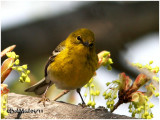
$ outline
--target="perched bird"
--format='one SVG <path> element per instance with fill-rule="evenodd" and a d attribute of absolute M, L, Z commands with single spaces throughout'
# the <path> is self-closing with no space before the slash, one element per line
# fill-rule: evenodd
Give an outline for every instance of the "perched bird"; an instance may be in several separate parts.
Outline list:
<path fill-rule="evenodd" d="M 94 33 L 88 29 L 83 28 L 77 30 L 73 32 L 68 36 L 66 40 L 62 41 L 55 49 L 49 59 L 45 67 L 45 75 L 44 79 L 43 79 L 34 85 L 24 91 L 29 92 L 34 92 L 38 95 L 42 95 L 42 100 L 39 102 L 43 101 L 44 105 L 45 105 L 45 101 L 47 100 L 46 95 L 46 93 L 49 87 L 53 84 L 58 88 L 63 90 L 67 90 L 67 91 L 76 89 L 80 96 L 82 100 L 82 103 L 85 104 L 82 97 L 80 93 L 80 89 L 87 83 L 88 83 L 91 78 L 96 70 L 97 69 L 98 59 L 97 55 L 95 51 L 95 42 Z"/>

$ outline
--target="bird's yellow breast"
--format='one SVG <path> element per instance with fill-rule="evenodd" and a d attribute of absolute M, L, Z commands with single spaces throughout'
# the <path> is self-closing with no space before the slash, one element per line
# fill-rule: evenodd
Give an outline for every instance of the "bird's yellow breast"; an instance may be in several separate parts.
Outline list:
<path fill-rule="evenodd" d="M 95 51 L 91 52 L 90 53 L 86 47 L 85 49 L 80 47 L 81 48 L 74 50 L 76 49 L 67 49 L 67 48 L 61 51 L 55 58 L 54 62 L 50 64 L 47 70 L 48 72 L 48 79 L 52 80 L 59 89 L 63 89 L 70 90 L 80 88 L 83 86 L 90 80 L 94 73 L 97 68 L 97 61 L 98 59 L 96 54 Z"/>

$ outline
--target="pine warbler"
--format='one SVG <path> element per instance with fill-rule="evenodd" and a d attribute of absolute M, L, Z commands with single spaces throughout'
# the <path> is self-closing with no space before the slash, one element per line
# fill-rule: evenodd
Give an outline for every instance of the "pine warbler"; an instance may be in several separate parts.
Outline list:
<path fill-rule="evenodd" d="M 58 88 L 64 90 L 72 90 L 76 89 L 80 96 L 82 100 L 83 105 L 85 103 L 84 102 L 80 93 L 80 88 L 84 86 L 87 82 L 88 83 L 91 78 L 96 70 L 97 69 L 98 59 L 97 55 L 95 51 L 95 42 L 94 33 L 87 29 L 83 28 L 75 31 L 68 36 L 67 39 L 62 42 L 56 47 L 48 61 L 45 67 L 45 78 L 29 88 L 24 91 L 29 92 L 34 92 L 38 95 L 42 95 L 43 93 L 42 100 L 40 100 L 44 102 L 47 100 L 46 95 L 47 90 L 53 83 Z"/>

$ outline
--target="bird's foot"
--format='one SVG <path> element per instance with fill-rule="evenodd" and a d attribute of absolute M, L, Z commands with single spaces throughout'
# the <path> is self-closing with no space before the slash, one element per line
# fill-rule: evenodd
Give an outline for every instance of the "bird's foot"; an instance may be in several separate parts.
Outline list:
<path fill-rule="evenodd" d="M 84 108 L 89 106 L 84 103 L 79 103 L 78 105 L 82 106 Z"/>
<path fill-rule="evenodd" d="M 43 94 L 42 99 L 37 103 L 39 103 L 43 102 L 44 108 L 45 106 L 45 102 L 48 101 L 49 102 L 50 101 L 49 98 L 48 98 L 44 95 Z"/>

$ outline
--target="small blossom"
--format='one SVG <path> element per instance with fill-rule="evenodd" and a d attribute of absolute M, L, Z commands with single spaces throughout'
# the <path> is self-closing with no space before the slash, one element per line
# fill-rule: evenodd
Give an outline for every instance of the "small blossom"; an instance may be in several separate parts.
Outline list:
<path fill-rule="evenodd" d="M 24 78 L 26 78 L 28 76 L 24 73 L 23 72 L 21 76 Z"/>
<path fill-rule="evenodd" d="M 18 58 L 15 62 L 15 65 L 19 65 L 19 60 Z"/>
<path fill-rule="evenodd" d="M 94 86 L 93 82 L 90 86 L 91 86 L 92 89 Z"/>
<path fill-rule="evenodd" d="M 152 64 L 153 62 L 154 61 L 149 61 L 149 64 Z"/>
<path fill-rule="evenodd" d="M 92 102 L 89 100 L 87 104 L 87 105 L 91 106 Z"/>
<path fill-rule="evenodd" d="M 117 95 L 114 95 L 113 99 L 116 99 L 117 97 Z"/>
<path fill-rule="evenodd" d="M 24 69 L 27 69 L 27 65 L 25 64 L 26 65 L 22 65 L 23 70 Z"/>
<path fill-rule="evenodd" d="M 22 67 L 18 67 L 17 70 L 21 72 L 23 71 L 23 68 Z"/>
<path fill-rule="evenodd" d="M 92 107 L 94 107 L 96 103 L 95 102 L 94 100 L 91 104 Z"/>
<path fill-rule="evenodd" d="M 28 83 L 30 82 L 30 78 L 27 76 L 25 80 L 25 82 L 29 82 Z"/>
<path fill-rule="evenodd" d="M 96 96 L 99 96 L 100 92 L 101 91 L 96 90 Z"/>
<path fill-rule="evenodd" d="M 111 58 L 110 57 L 110 52 L 106 51 L 101 51 L 103 52 L 98 53 L 98 60 L 99 58 L 98 64 L 98 68 L 101 66 L 107 66 L 107 69 L 110 70 L 113 68 L 109 65 L 112 64 L 113 64 L 113 62 Z"/>
<path fill-rule="evenodd" d="M 103 96 L 106 96 L 106 92 L 105 93 L 104 91 Z"/>
<path fill-rule="evenodd" d="M 112 70 L 112 69 L 111 65 L 108 65 L 107 68 L 108 70 Z"/>
<path fill-rule="evenodd" d="M 109 86 L 111 82 L 107 82 L 106 85 Z"/>
<path fill-rule="evenodd" d="M 109 58 L 108 61 L 109 64 L 113 64 L 113 62 L 111 58 Z"/>
<path fill-rule="evenodd" d="M 94 83 L 93 82 L 94 79 L 92 77 L 91 80 L 84 86 L 86 90 L 84 96 L 87 97 L 87 92 L 89 91 L 89 100 L 87 104 L 89 106 L 93 108 L 94 108 L 96 103 L 95 102 L 95 97 L 100 95 L 100 91 L 98 90 L 97 89 Z M 88 90 L 88 89 L 89 89 L 90 90 Z"/>
<path fill-rule="evenodd" d="M 159 95 L 159 93 L 155 93 L 155 96 L 158 97 Z"/>
<path fill-rule="evenodd" d="M 149 106 L 151 108 L 155 107 L 154 106 L 154 104 L 150 103 Z"/>
<path fill-rule="evenodd" d="M 30 72 L 30 70 L 26 70 L 28 71 L 25 73 L 29 74 Z"/>

